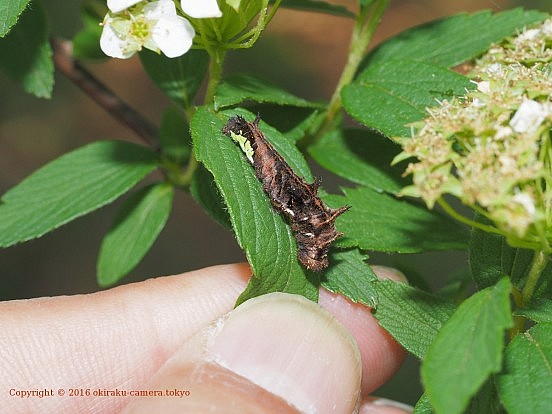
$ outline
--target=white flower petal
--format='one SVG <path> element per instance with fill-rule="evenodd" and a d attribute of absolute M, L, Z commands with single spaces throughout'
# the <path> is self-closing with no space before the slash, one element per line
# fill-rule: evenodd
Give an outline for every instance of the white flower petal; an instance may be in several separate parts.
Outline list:
<path fill-rule="evenodd" d="M 177 16 L 176 8 L 172 0 L 161 0 L 157 1 L 154 1 L 144 6 L 143 11 L 145 18 L 149 20 L 158 20 L 165 17 L 170 17 Z"/>
<path fill-rule="evenodd" d="M 515 132 L 520 133 L 529 132 L 527 133 L 535 132 L 544 120 L 546 113 L 542 105 L 538 102 L 529 99 L 525 99 L 520 106 L 510 121 L 509 124 Z"/>
<path fill-rule="evenodd" d="M 193 18 L 202 18 L 221 17 L 222 13 L 219 7 L 218 8 L 217 0 L 181 0 L 181 6 L 183 11 L 189 16 Z"/>
<path fill-rule="evenodd" d="M 488 81 L 483 81 L 479 82 L 475 82 L 477 83 L 477 89 L 481 92 L 485 93 L 489 93 L 490 91 L 490 82 Z"/>
<path fill-rule="evenodd" d="M 171 58 L 181 56 L 189 50 L 192 45 L 195 32 L 191 24 L 185 19 L 179 16 L 161 18 L 152 29 L 152 39 L 159 48 L 167 57 Z"/>
<path fill-rule="evenodd" d="M 107 5 L 111 12 L 116 13 L 117 13 L 136 4 L 140 2 L 142 0 L 107 0 Z"/>
<path fill-rule="evenodd" d="M 110 24 L 109 20 L 105 20 L 102 32 L 100 39 L 100 45 L 101 49 L 106 55 L 117 58 L 125 59 L 130 57 L 138 50 L 132 48 L 127 40 L 121 39 L 113 29 Z"/>

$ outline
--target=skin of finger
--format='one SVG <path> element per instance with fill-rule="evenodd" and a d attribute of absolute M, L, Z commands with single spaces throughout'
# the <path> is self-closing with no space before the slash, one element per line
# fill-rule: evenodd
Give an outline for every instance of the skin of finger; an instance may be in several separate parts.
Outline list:
<path fill-rule="evenodd" d="M 235 393 L 240 404 L 242 391 L 226 385 L 233 383 L 229 381 L 221 387 L 219 375 L 190 375 L 194 368 L 203 373 L 207 371 L 219 373 L 224 369 L 228 370 L 227 378 L 237 377 L 243 379 L 235 385 L 242 387 L 245 379 L 282 399 L 272 400 L 257 392 L 251 392 L 246 407 L 254 412 L 287 412 L 289 408 L 280 406 L 284 399 L 304 413 L 351 413 L 358 404 L 361 375 L 360 355 L 351 334 L 331 314 L 312 302 L 300 296 L 281 293 L 273 293 L 249 300 L 193 338 L 161 368 L 148 388 L 155 389 L 188 385 L 191 389 L 189 398 L 167 401 L 135 399 L 124 413 L 158 412 L 162 404 L 178 405 L 183 412 L 195 412 L 201 406 L 200 412 L 225 412 L 228 401 L 232 401 Z M 196 391 L 196 378 L 205 377 L 198 395 Z M 200 393 L 204 389 L 208 390 L 207 394 Z M 187 376 L 178 375 L 188 371 Z"/>
<path fill-rule="evenodd" d="M 237 297 L 245 287 L 250 272 L 247 265 L 225 265 L 208 268 L 178 276 L 153 279 L 92 294 L 0 302 L 0 390 L 32 390 L 46 388 L 66 393 L 66 398 L 13 398 L 7 391 L 0 394 L 0 405 L 8 412 L 81 412 L 110 413 L 119 412 L 128 400 L 123 397 L 69 398 L 70 389 L 93 392 L 98 390 L 139 389 L 184 342 L 205 326 L 233 308 Z"/>
<path fill-rule="evenodd" d="M 362 358 L 362 367 L 363 371 L 361 391 L 364 397 L 384 384 L 398 370 L 406 355 L 406 351 L 379 325 L 368 307 L 361 304 L 355 304 L 344 297 L 324 290 L 320 290 L 319 304 L 333 314 L 351 333 L 357 342 Z M 379 278 L 402 282 L 406 281 L 403 274 L 395 270 L 385 267 L 373 266 L 373 270 Z"/>

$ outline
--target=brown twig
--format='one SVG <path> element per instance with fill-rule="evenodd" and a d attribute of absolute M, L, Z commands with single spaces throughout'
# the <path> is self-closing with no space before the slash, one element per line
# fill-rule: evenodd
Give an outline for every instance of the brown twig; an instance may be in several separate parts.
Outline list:
<path fill-rule="evenodd" d="M 150 122 L 123 101 L 113 92 L 98 80 L 72 57 L 72 44 L 70 41 L 58 39 L 52 39 L 51 42 L 53 50 L 53 60 L 56 68 L 75 84 L 111 115 L 128 127 L 149 145 L 157 150 L 157 128 Z"/>

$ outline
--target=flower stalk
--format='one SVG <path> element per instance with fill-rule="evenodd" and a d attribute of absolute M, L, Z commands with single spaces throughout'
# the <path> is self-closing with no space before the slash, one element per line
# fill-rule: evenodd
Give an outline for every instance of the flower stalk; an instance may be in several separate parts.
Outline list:
<path fill-rule="evenodd" d="M 328 108 L 324 114 L 324 119 L 317 131 L 314 135 L 308 136 L 302 144 L 305 147 L 314 143 L 324 135 L 333 125 L 337 116 L 340 112 L 342 107 L 341 93 L 343 88 L 352 82 L 375 31 L 380 22 L 382 16 L 388 5 L 389 0 L 376 0 L 372 4 L 361 9 L 360 13 L 357 15 L 351 36 L 347 61 L 343 69 L 329 103 Z"/>

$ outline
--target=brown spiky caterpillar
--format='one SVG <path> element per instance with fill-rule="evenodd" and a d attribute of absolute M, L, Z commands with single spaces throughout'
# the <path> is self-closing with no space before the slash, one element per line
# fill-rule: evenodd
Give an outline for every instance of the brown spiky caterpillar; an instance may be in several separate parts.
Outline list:
<path fill-rule="evenodd" d="M 259 128 L 259 116 L 252 122 L 248 122 L 240 116 L 236 116 L 229 119 L 222 132 L 238 142 L 255 169 L 255 173 L 275 209 L 284 214 L 290 224 L 297 243 L 299 262 L 309 270 L 320 271 L 328 267 L 328 252 L 332 242 L 344 234 L 335 229 L 335 221 L 338 216 L 348 210 L 348 206 L 335 209 L 326 206 L 317 194 L 320 182 L 316 179 L 313 183 L 309 184 L 295 173 L 283 158 L 266 139 Z"/>

